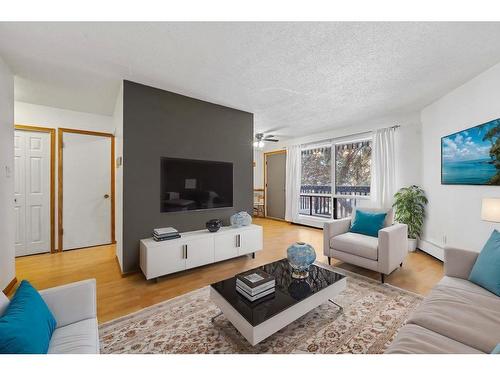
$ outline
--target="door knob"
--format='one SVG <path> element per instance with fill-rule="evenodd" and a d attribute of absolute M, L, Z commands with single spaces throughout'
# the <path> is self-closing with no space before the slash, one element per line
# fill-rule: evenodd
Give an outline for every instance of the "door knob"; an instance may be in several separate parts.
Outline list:
<path fill-rule="evenodd" d="M 104 197 L 105 199 L 109 199 L 107 198 L 111 197 L 107 194 L 105 194 Z"/>

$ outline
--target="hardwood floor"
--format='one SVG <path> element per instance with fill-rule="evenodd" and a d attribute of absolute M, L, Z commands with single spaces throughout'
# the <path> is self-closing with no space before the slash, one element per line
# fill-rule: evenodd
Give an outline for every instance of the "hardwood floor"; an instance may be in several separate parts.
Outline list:
<path fill-rule="evenodd" d="M 318 260 L 327 263 L 327 259 L 322 254 L 322 230 L 266 219 L 254 219 L 254 223 L 264 226 L 264 249 L 256 254 L 256 259 L 245 256 L 163 277 L 158 283 L 146 280 L 140 271 L 123 277 L 120 273 L 116 258 L 114 245 L 105 246 L 69 251 L 62 253 L 27 256 L 16 259 L 16 275 L 18 280 L 28 279 L 38 290 L 88 278 L 95 278 L 97 282 L 97 294 L 98 318 L 101 323 L 130 313 L 232 276 L 237 273 L 286 257 L 286 247 L 294 241 L 308 242 L 317 249 Z M 409 253 L 404 265 L 385 278 L 387 283 L 424 295 L 443 277 L 442 262 L 422 252 Z M 378 273 L 332 260 L 333 265 L 379 280 Z"/>

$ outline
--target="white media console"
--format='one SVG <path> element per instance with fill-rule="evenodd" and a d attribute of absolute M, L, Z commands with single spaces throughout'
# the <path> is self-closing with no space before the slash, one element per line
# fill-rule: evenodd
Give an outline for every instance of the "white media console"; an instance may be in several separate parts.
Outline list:
<path fill-rule="evenodd" d="M 263 246 L 263 237 L 262 226 L 252 225 L 235 228 L 231 227 L 222 227 L 219 231 L 212 233 L 207 230 L 201 230 L 181 233 L 181 238 L 157 242 L 151 238 L 140 240 L 140 268 L 148 280 L 169 274 L 212 263 L 248 254 L 255 256 L 255 252 L 262 250 Z"/>

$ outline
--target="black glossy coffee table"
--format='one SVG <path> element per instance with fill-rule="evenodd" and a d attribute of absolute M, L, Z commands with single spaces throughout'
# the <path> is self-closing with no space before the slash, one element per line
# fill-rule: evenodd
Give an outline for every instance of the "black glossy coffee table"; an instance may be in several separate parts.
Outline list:
<path fill-rule="evenodd" d="M 330 301 L 340 307 L 332 300 L 346 288 L 346 277 L 333 271 L 329 266 L 318 263 L 313 264 L 310 268 L 308 279 L 298 280 L 291 277 L 292 270 L 287 260 L 284 259 L 259 267 L 266 272 L 275 276 L 276 282 L 276 292 L 255 302 L 250 302 L 236 291 L 236 276 L 210 285 L 210 298 L 220 309 L 222 313 L 251 344 L 255 345 L 326 301 Z"/>

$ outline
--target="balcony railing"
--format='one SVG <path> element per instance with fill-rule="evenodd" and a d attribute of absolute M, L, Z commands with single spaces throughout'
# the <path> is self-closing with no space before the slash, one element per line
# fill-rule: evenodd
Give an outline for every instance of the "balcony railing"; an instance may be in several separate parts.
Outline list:
<path fill-rule="evenodd" d="M 331 186 L 325 185 L 302 185 L 301 188 L 299 206 L 299 213 L 302 215 L 324 218 L 334 218 L 336 219 L 346 217 L 351 215 L 353 207 L 355 206 L 356 196 L 368 196 L 370 192 L 370 186 L 336 186 L 336 195 L 334 198 L 331 193 Z M 338 195 L 345 195 L 347 198 L 338 197 Z"/>

